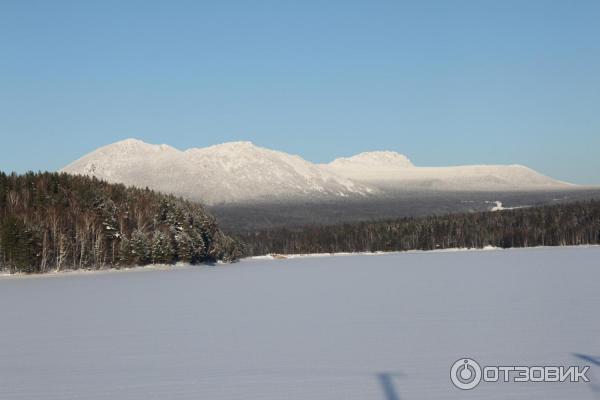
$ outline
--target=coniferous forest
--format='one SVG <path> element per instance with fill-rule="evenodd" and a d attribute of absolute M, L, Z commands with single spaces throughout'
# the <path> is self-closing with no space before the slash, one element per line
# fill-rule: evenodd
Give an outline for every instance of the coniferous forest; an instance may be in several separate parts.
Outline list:
<path fill-rule="evenodd" d="M 427 250 L 453 248 L 516 247 L 600 244 L 600 201 L 594 200 L 565 204 L 489 212 L 454 214 L 329 225 L 315 225 L 296 228 L 275 228 L 239 233 L 233 237 L 224 234 L 218 227 L 216 221 L 201 205 L 168 195 L 101 181 L 94 178 L 57 173 L 29 173 L 22 175 L 0 173 L 0 271 L 30 273 L 39 273 L 67 269 L 99 269 L 151 264 L 194 263 L 235 260 L 241 257 L 274 253 L 285 254 Z"/>
<path fill-rule="evenodd" d="M 231 261 L 239 257 L 241 248 L 236 241 L 221 232 L 212 216 L 208 215 L 200 205 L 145 189 L 130 188 L 117 184 L 111 184 L 92 178 L 56 173 L 29 173 L 22 175 L 0 173 L 0 270 L 11 272 L 36 273 L 65 269 L 97 269 L 155 263 L 166 264 L 178 262 L 193 263 L 209 262 L 218 260 Z"/>
<path fill-rule="evenodd" d="M 278 228 L 238 234 L 239 239 L 245 243 L 245 253 L 249 255 L 278 254 L 292 254 L 420 250 L 428 250 L 454 248 L 482 248 L 486 246 L 505 248 L 518 247 L 600 244 L 600 200 L 499 211 L 442 215 L 436 216 L 353 223 L 324 226 L 308 226 L 296 229 Z"/>

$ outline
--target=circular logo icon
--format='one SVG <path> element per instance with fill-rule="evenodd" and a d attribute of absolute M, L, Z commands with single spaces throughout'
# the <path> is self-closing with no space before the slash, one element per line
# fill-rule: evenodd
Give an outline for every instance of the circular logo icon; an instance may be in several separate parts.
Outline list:
<path fill-rule="evenodd" d="M 467 358 L 457 360 L 452 366 L 450 374 L 452 383 L 458 388 L 464 390 L 469 390 L 475 388 L 480 382 L 482 378 L 482 371 L 480 365 L 474 360 Z"/>

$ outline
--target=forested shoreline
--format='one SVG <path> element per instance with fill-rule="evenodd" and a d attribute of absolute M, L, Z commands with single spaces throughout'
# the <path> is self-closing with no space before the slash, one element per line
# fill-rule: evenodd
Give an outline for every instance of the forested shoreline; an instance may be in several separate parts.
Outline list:
<path fill-rule="evenodd" d="M 329 225 L 313 225 L 295 229 L 283 228 L 269 229 L 237 234 L 238 239 L 245 243 L 245 254 L 250 256 L 269 254 L 293 254 L 427 250 L 455 248 L 482 248 L 486 246 L 493 246 L 502 248 L 544 246 L 561 246 L 595 244 L 600 244 L 600 200 L 499 211 L 455 214 L 425 217 L 411 217 L 387 220 Z"/>
<path fill-rule="evenodd" d="M 61 173 L 28 173 L 24 175 L 0 173 L 0 271 L 12 273 L 41 273 L 66 269 L 103 269 L 152 264 L 195 263 L 236 260 L 241 257 L 270 254 L 290 254 L 424 250 L 459 248 L 554 246 L 600 244 L 600 201 L 596 200 L 491 212 L 452 214 L 424 217 L 411 217 L 364 222 L 257 230 L 228 236 L 220 230 L 214 217 L 208 214 L 201 205 L 147 189 L 141 189 L 112 184 L 92 178 Z"/>
<path fill-rule="evenodd" d="M 213 217 L 206 213 L 202 206 L 175 197 L 154 192 L 148 189 L 137 189 L 118 184 L 111 184 L 92 178 L 61 173 L 29 173 L 22 175 L 0 173 L 0 270 L 12 273 L 38 273 L 66 269 L 98 269 L 150 264 L 197 263 L 219 261 L 231 261 L 241 256 L 241 247 L 234 239 L 222 233 Z"/>

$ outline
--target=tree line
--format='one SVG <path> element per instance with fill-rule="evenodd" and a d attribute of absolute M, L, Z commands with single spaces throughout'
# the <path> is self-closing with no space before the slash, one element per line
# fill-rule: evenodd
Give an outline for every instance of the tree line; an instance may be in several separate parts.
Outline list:
<path fill-rule="evenodd" d="M 0 270 L 11 272 L 36 273 L 65 269 L 97 269 L 157 263 L 197 263 L 221 260 L 230 262 L 241 256 L 241 246 L 237 241 L 222 233 L 213 217 L 206 213 L 202 206 L 179 198 L 154 192 L 148 189 L 139 189 L 117 184 L 110 184 L 94 178 L 57 173 L 29 173 L 22 175 L 0 173 Z"/>
<path fill-rule="evenodd" d="M 251 231 L 231 237 L 222 232 L 214 219 L 201 205 L 150 190 L 111 184 L 89 177 L 55 173 L 7 174 L 0 172 L 0 271 L 31 273 L 41 273 L 53 270 L 116 268 L 135 265 L 232 261 L 240 257 L 275 253 L 284 254 L 425 250 L 459 248 L 552 246 L 594 244 L 600 244 L 600 204 L 599 200 L 509 210 L 393 219 L 328 225 L 314 225 L 297 228 L 276 228 Z"/>
<path fill-rule="evenodd" d="M 388 220 L 340 224 L 324 226 L 314 225 L 296 229 L 282 228 L 260 230 L 238 234 L 238 238 L 245 243 L 245 251 L 246 255 L 324 253 L 347 252 L 366 252 L 445 249 L 450 248 L 482 248 L 489 245 L 504 248 L 519 247 L 600 244 L 600 201 L 593 200 L 584 202 L 489 212 L 466 213 L 423 217 L 411 217 Z"/>

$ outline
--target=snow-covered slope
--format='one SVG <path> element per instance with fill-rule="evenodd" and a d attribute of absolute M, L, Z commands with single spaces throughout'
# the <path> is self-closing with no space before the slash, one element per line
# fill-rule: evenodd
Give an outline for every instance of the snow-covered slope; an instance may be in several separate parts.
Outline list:
<path fill-rule="evenodd" d="M 211 204 L 228 202 L 289 199 L 304 197 L 323 198 L 362 196 L 371 191 L 365 186 L 334 174 L 297 156 L 258 147 L 249 142 L 232 142 L 204 148 L 195 148 L 182 151 L 166 145 L 151 145 L 135 139 L 128 139 L 101 148 L 87 155 L 64 168 L 64 172 L 94 176 L 105 180 L 172 193 Z"/>
<path fill-rule="evenodd" d="M 567 188 L 572 186 L 544 176 L 526 167 L 517 165 L 501 166 L 415 167 L 406 156 L 394 152 L 384 151 L 363 153 L 347 158 L 339 158 L 328 164 L 313 164 L 297 156 L 256 146 L 249 142 L 232 142 L 204 148 L 194 148 L 182 151 L 167 145 L 151 145 L 135 139 L 127 139 L 98 149 L 64 168 L 64 172 L 93 176 L 112 182 L 153 189 L 182 196 L 209 204 L 272 200 L 321 199 L 335 199 L 353 197 L 376 196 L 387 191 L 432 189 L 437 190 L 522 190 Z"/>
<path fill-rule="evenodd" d="M 415 167 L 406 156 L 392 152 L 367 152 L 348 158 L 339 158 L 328 164 L 322 165 L 324 169 L 343 177 L 369 185 L 379 187 L 395 187 L 403 189 L 467 190 L 527 190 L 554 189 L 572 187 L 572 185 L 552 179 L 522 165 L 475 165 L 444 167 Z"/>

